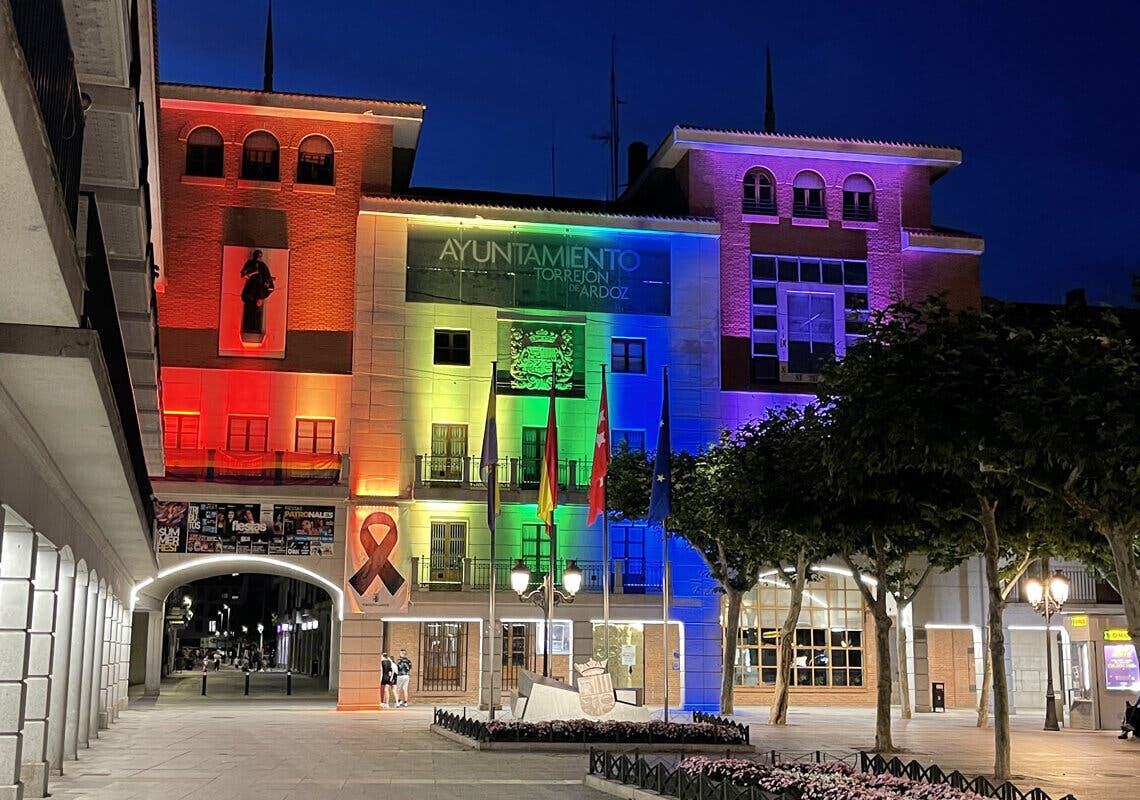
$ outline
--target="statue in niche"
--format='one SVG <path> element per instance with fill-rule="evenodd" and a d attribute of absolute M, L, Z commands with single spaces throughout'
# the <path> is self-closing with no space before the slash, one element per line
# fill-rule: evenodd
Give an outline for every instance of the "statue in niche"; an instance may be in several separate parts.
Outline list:
<path fill-rule="evenodd" d="M 267 265 L 262 259 L 262 251 L 258 249 L 253 251 L 250 259 L 245 262 L 240 274 L 244 284 L 241 294 L 243 309 L 241 328 L 242 340 L 260 342 L 265 336 L 264 304 L 275 289 L 275 280 Z"/>

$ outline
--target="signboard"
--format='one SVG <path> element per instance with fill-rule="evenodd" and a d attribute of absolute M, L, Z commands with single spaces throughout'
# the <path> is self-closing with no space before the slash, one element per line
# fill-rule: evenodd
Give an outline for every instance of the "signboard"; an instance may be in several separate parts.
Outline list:
<path fill-rule="evenodd" d="M 356 506 L 346 534 L 346 547 L 349 555 L 346 560 L 348 595 L 354 606 L 353 611 L 380 610 L 406 611 L 410 603 L 411 550 L 406 532 L 402 532 L 397 521 L 400 515 L 399 509 L 394 507 Z"/>
<path fill-rule="evenodd" d="M 155 546 L 159 553 L 241 553 L 271 555 L 333 555 L 335 507 L 174 501 L 155 501 Z"/>
<path fill-rule="evenodd" d="M 406 301 L 591 312 L 669 315 L 670 308 L 671 245 L 669 236 L 585 228 L 485 227 L 408 222 Z"/>
<path fill-rule="evenodd" d="M 561 396 L 585 398 L 586 381 L 585 370 L 585 338 L 584 325 L 555 320 L 539 321 L 505 320 L 498 321 L 498 359 L 497 390 L 500 394 L 537 395 L 548 394 L 553 375 L 556 393 Z"/>
<path fill-rule="evenodd" d="M 1069 623 L 1071 627 L 1076 628 L 1080 627 L 1084 628 L 1088 627 L 1088 616 L 1085 614 L 1075 614 L 1068 617 Z"/>
<path fill-rule="evenodd" d="M 636 662 L 636 650 L 635 645 L 629 644 L 623 644 L 621 647 L 621 664 L 624 666 L 634 666 Z"/>
<path fill-rule="evenodd" d="M 1109 690 L 1122 690 L 1135 691 L 1140 690 L 1140 665 L 1138 661 L 1135 647 L 1130 644 L 1104 645 L 1105 671 L 1105 688 Z"/>
<path fill-rule="evenodd" d="M 1131 640 L 1127 629 L 1121 628 L 1111 628 L 1103 631 L 1103 640 L 1109 642 L 1130 642 Z"/>

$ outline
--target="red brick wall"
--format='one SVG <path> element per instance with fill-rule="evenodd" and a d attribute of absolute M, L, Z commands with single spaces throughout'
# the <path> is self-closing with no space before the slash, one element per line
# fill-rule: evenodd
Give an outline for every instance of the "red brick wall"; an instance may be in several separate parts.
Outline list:
<path fill-rule="evenodd" d="M 166 291 L 158 296 L 161 328 L 217 330 L 221 283 L 223 210 L 227 207 L 258 207 L 286 212 L 290 255 L 287 327 L 290 331 L 353 331 L 356 222 L 364 176 L 373 189 L 387 189 L 391 179 L 392 128 L 373 123 L 289 117 L 289 111 L 282 109 L 279 116 L 228 114 L 204 105 L 202 109 L 162 108 L 159 155 L 161 165 L 166 251 Z M 238 179 L 243 138 L 254 130 L 268 130 L 280 143 L 280 183 L 257 189 Z M 218 130 L 224 139 L 224 180 L 183 179 L 186 137 L 196 126 L 206 124 Z M 305 136 L 316 133 L 327 137 L 334 147 L 335 192 L 321 186 L 312 191 L 294 185 L 298 146 Z M 322 371 L 328 354 L 317 352 L 307 359 L 313 363 L 292 365 L 296 371 Z M 340 363 L 350 363 L 351 338 L 343 337 L 328 344 L 348 352 L 335 355 Z M 199 366 L 215 366 L 216 353 L 196 355 Z M 249 368 L 258 368 L 258 360 L 250 359 Z"/>
<path fill-rule="evenodd" d="M 945 686 L 947 708 L 972 708 L 976 706 L 976 676 L 973 631 L 962 629 L 929 629 L 927 633 L 928 678 L 930 682 L 943 682 Z"/>
<path fill-rule="evenodd" d="M 917 302 L 935 295 L 944 294 L 951 307 L 957 309 L 976 307 L 980 302 L 980 256 L 964 253 L 923 253 L 905 253 L 903 257 L 903 276 L 906 299 Z"/>

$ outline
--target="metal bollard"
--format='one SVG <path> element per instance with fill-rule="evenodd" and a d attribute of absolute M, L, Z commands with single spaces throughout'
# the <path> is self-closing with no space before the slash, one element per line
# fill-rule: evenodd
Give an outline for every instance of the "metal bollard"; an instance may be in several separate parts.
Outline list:
<path fill-rule="evenodd" d="M 201 695 L 206 697 L 207 691 L 207 677 L 208 673 L 206 668 L 204 666 L 202 674 L 202 678 Z"/>
<path fill-rule="evenodd" d="M 291 696 L 292 692 L 292 675 L 291 670 L 287 670 L 286 679 L 286 690 L 287 696 Z"/>
<path fill-rule="evenodd" d="M 244 695 L 248 696 L 250 687 L 250 673 L 247 668 L 244 677 Z"/>

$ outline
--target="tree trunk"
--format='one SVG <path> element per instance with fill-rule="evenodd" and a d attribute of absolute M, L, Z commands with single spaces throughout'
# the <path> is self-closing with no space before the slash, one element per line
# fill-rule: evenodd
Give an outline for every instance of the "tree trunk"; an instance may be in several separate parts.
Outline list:
<path fill-rule="evenodd" d="M 996 504 L 983 497 L 979 497 L 982 524 L 985 541 L 984 551 L 988 598 L 989 657 L 993 684 L 995 756 L 993 778 L 998 781 L 1008 780 L 1011 773 L 1011 757 L 1008 686 L 1004 660 L 1005 652 L 1003 621 L 1004 599 L 999 571 L 999 543 L 996 519 Z"/>
<path fill-rule="evenodd" d="M 1133 642 L 1140 642 L 1140 564 L 1137 559 L 1136 548 L 1137 525 L 1116 527 L 1100 530 L 1107 540 L 1111 550 L 1117 577 L 1118 589 L 1124 607 L 1129 633 Z"/>
<path fill-rule="evenodd" d="M 797 571 L 790 588 L 791 594 L 789 610 L 781 627 L 777 655 L 777 673 L 774 694 L 770 710 L 769 725 L 786 725 L 792 664 L 794 660 L 796 627 L 801 612 L 804 587 L 806 582 L 807 565 L 805 555 L 801 552 L 797 564 Z"/>
<path fill-rule="evenodd" d="M 724 630 L 724 654 L 720 702 L 720 712 L 727 715 L 734 713 L 734 674 L 736 658 L 736 648 L 738 641 L 740 612 L 742 603 L 743 591 L 724 584 L 726 599 L 726 614 Z"/>
<path fill-rule="evenodd" d="M 900 607 L 898 613 L 898 621 L 896 630 L 899 668 L 899 684 L 901 711 L 901 719 L 912 719 L 912 707 L 909 694 L 910 688 L 908 669 L 907 646 L 908 641 L 906 631 L 902 621 L 904 609 Z"/>
<path fill-rule="evenodd" d="M 978 702 L 976 727 L 983 728 L 987 726 L 988 720 L 990 698 L 992 691 L 992 676 L 991 663 L 988 655 L 989 649 L 989 625 L 985 624 L 982 629 L 983 663 L 983 673 L 980 696 Z"/>
<path fill-rule="evenodd" d="M 887 612 L 885 583 L 880 583 L 877 589 L 877 600 L 872 610 L 876 628 L 875 638 L 877 661 L 877 680 L 875 752 L 884 753 L 893 752 L 891 729 L 891 703 L 892 685 L 890 647 L 891 620 Z"/>

